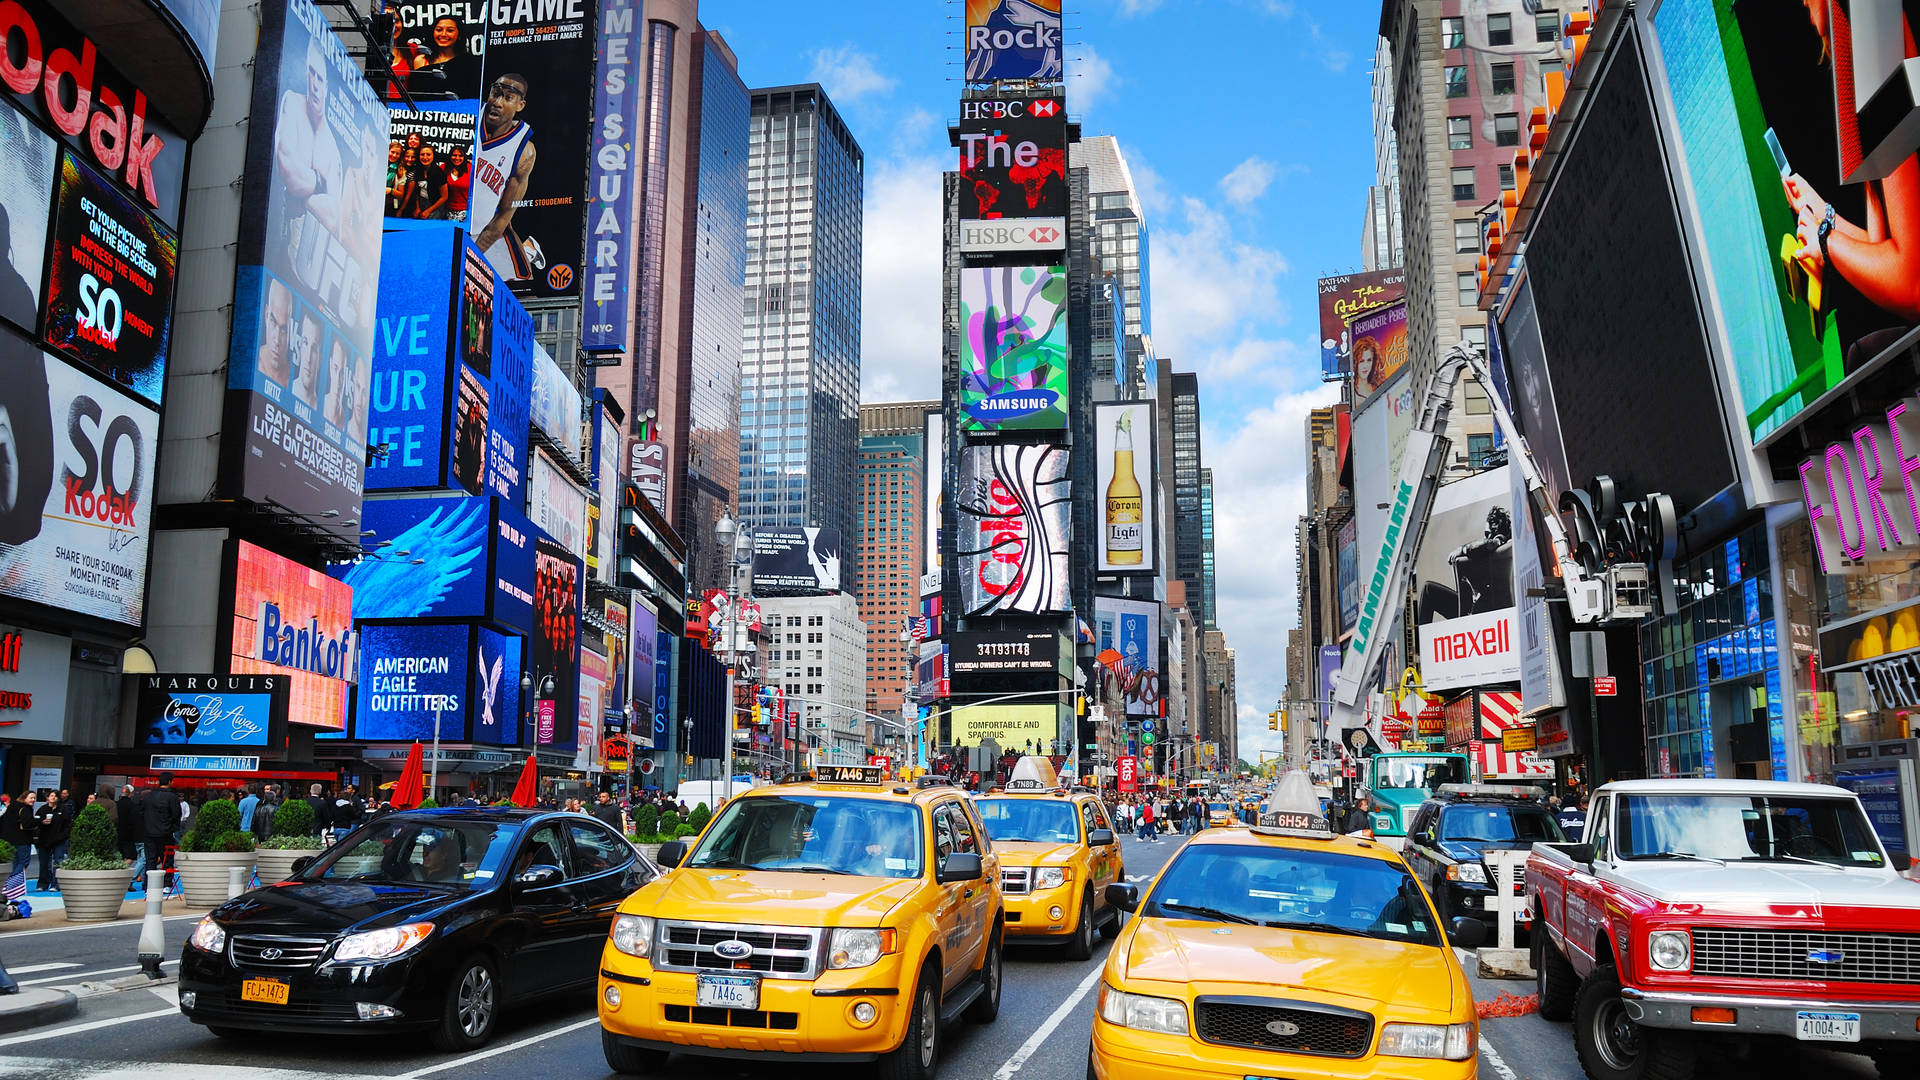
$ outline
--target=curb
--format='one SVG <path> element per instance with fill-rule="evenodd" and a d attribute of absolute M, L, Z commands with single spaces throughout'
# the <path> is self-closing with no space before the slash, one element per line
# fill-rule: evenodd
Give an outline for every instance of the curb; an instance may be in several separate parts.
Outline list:
<path fill-rule="evenodd" d="M 66 990 L 43 988 L 22 989 L 19 994 L 0 996 L 0 1032 L 11 1032 L 53 1023 L 72 1017 L 78 1012 L 79 1004 L 76 995 Z"/>
<path fill-rule="evenodd" d="M 73 994 L 79 997 L 90 997 L 131 990 L 154 989 L 177 985 L 178 975 L 164 975 L 158 979 L 151 979 L 143 974 L 135 974 L 115 979 L 84 982 L 71 987 Z"/>

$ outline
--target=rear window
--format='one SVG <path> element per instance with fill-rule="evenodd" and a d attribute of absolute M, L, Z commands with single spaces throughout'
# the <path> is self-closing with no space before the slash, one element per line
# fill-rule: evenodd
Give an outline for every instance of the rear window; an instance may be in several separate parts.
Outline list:
<path fill-rule="evenodd" d="M 1561 842 L 1564 837 L 1556 822 L 1544 809 L 1528 806 L 1520 807 L 1503 805 L 1467 804 L 1447 807 L 1442 814 L 1439 836 L 1442 841 L 1524 842 L 1532 841 Z"/>

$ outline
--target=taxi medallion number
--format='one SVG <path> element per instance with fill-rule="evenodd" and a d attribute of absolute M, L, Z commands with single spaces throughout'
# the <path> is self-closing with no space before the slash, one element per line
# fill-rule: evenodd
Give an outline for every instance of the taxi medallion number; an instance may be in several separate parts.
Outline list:
<path fill-rule="evenodd" d="M 1851 1012 L 1797 1011 L 1796 1016 L 1796 1038 L 1803 1041 L 1820 1041 L 1856 1043 L 1861 1041 L 1861 1014 Z"/>
<path fill-rule="evenodd" d="M 702 973 L 696 977 L 696 1006 L 751 1010 L 757 1010 L 759 1005 L 760 980 L 756 977 L 707 974 Z"/>
<path fill-rule="evenodd" d="M 287 1005 L 290 999 L 290 984 L 284 981 L 269 979 L 248 979 L 241 982 L 241 1000 L 247 1002 L 256 1002 L 277 1005 Z"/>

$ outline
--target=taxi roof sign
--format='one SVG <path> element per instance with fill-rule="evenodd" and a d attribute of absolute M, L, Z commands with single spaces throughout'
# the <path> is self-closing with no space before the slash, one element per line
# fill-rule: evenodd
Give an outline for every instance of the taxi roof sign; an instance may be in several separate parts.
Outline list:
<path fill-rule="evenodd" d="M 1059 779 L 1051 762 L 1035 755 L 1027 755 L 1016 762 L 1004 787 L 1006 792 L 1034 792 L 1051 790 L 1059 786 Z"/>
<path fill-rule="evenodd" d="M 816 782 L 838 784 L 880 784 L 884 779 L 884 768 L 876 765 L 822 765 L 817 768 L 815 775 Z"/>
<path fill-rule="evenodd" d="M 1254 831 L 1264 835 L 1279 835 L 1331 840 L 1334 836 L 1323 815 L 1310 778 L 1303 770 L 1294 769 L 1282 776 L 1261 808 Z"/>

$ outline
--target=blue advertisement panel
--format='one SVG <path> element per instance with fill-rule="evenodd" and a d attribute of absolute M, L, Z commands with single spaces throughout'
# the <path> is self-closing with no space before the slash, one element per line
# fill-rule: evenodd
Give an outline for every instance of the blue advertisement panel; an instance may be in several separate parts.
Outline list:
<path fill-rule="evenodd" d="M 581 561 L 551 537 L 536 530 L 534 537 L 534 591 L 535 621 L 531 650 L 531 674 L 535 690 L 535 744 L 542 746 L 569 747 L 575 745 L 578 672 L 579 613 L 582 584 Z"/>
<path fill-rule="evenodd" d="M 161 747 L 226 748 L 266 748 L 275 741 L 276 723 L 283 723 L 291 679 L 282 675 L 150 674 L 141 677 L 136 710 L 139 745 Z"/>
<path fill-rule="evenodd" d="M 515 505 L 524 505 L 533 360 L 533 317 L 495 274 L 494 285 L 490 386 L 487 428 L 487 447 L 484 489 Z"/>
<path fill-rule="evenodd" d="M 522 701 L 521 684 L 523 638 L 504 634 L 482 627 L 476 629 L 473 674 L 472 709 L 473 721 L 469 737 L 476 742 L 507 746 L 519 744 Z"/>
<path fill-rule="evenodd" d="M 672 694 L 674 678 L 676 637 L 661 629 L 656 635 L 652 732 L 654 749 L 672 750 Z"/>
<path fill-rule="evenodd" d="M 477 617 L 487 614 L 487 541 L 492 522 L 490 499 L 483 497 L 429 497 L 425 498 L 368 500 L 362 509 L 362 530 L 372 532 L 362 547 L 379 546 L 357 562 L 335 567 L 332 575 L 353 587 L 355 620 Z"/>
<path fill-rule="evenodd" d="M 433 740 L 437 714 L 441 740 L 460 741 L 467 739 L 468 661 L 469 627 L 463 625 L 409 624 L 405 625 L 369 625 L 360 627 L 361 677 L 357 692 L 355 737 L 375 741 Z"/>
<path fill-rule="evenodd" d="M 1901 780 L 1897 763 L 1889 763 L 1887 768 L 1836 773 L 1834 783 L 1853 792 L 1859 797 L 1877 835 L 1888 850 L 1906 852 L 1912 850 L 1907 833 L 1902 806 Z"/>
<path fill-rule="evenodd" d="M 657 636 L 658 628 L 657 616 L 648 608 L 636 602 L 631 613 L 630 637 L 631 649 L 630 671 L 633 718 L 631 734 L 637 748 L 653 750 L 656 746 L 652 718 L 658 650 Z"/>
<path fill-rule="evenodd" d="M 496 622 L 508 628 L 526 633 L 533 632 L 535 563 L 534 542 L 535 529 L 531 522 L 514 507 L 504 503 L 497 503 L 492 555 L 493 595 L 491 616 Z"/>
<path fill-rule="evenodd" d="M 452 226 L 386 233 L 383 239 L 378 315 L 372 363 L 369 442 L 385 451 L 367 462 L 366 489 L 384 490 L 443 486 L 443 440 L 447 411 L 446 389 L 453 309 L 454 269 L 461 233 Z"/>
<path fill-rule="evenodd" d="M 644 48 L 637 31 L 640 0 L 600 0 L 593 112 L 593 147 L 589 176 L 588 233 L 579 347 L 588 353 L 627 351 L 631 325 L 628 281 L 635 249 L 632 215 L 635 194 L 629 184 L 634 168 L 640 102 L 643 95 L 640 66 Z"/>

